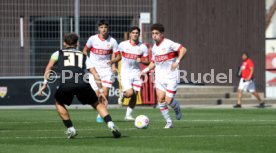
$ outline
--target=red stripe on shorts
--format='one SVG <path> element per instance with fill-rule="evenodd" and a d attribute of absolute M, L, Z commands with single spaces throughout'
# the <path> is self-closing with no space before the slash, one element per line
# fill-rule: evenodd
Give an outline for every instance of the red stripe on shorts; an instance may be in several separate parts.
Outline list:
<path fill-rule="evenodd" d="M 103 80 L 102 82 L 104 83 L 113 84 L 112 82 L 107 81 Z"/>
<path fill-rule="evenodd" d="M 165 90 L 170 93 L 175 94 L 176 92 L 177 91 L 167 90 L 169 89 Z"/>
<path fill-rule="evenodd" d="M 133 84 L 131 85 L 139 88 L 140 88 L 143 87 L 135 84 Z"/>

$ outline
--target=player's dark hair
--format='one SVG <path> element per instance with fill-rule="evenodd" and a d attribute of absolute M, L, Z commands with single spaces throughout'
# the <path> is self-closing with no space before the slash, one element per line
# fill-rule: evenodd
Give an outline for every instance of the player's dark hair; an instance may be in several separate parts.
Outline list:
<path fill-rule="evenodd" d="M 70 46 L 77 45 L 78 40 L 79 38 L 77 34 L 75 33 L 68 33 L 70 34 L 66 34 L 64 37 L 64 42 L 68 45 Z"/>
<path fill-rule="evenodd" d="M 157 30 L 162 33 L 166 32 L 165 31 L 165 29 L 163 25 L 159 23 L 156 23 L 151 26 L 151 31 L 156 30 Z"/>
<path fill-rule="evenodd" d="M 249 59 L 249 53 L 247 52 L 243 52 L 242 55 L 245 54 Z"/>
<path fill-rule="evenodd" d="M 129 29 L 129 33 L 130 33 L 134 30 L 137 30 L 140 35 L 140 28 L 136 26 L 134 26 Z"/>
<path fill-rule="evenodd" d="M 109 26 L 108 22 L 104 20 L 100 20 L 98 24 L 98 28 L 99 27 L 103 25 L 106 25 L 108 27 Z"/>

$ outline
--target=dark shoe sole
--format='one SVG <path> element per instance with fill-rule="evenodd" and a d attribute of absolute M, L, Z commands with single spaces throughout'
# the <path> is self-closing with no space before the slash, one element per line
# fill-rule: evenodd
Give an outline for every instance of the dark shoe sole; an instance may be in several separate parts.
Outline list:
<path fill-rule="evenodd" d="M 121 133 L 117 130 L 113 130 L 115 131 L 112 131 L 112 133 L 115 139 L 116 138 L 120 138 L 121 137 Z"/>
<path fill-rule="evenodd" d="M 233 106 L 233 108 L 242 108 L 242 106 L 238 106 L 237 105 Z"/>

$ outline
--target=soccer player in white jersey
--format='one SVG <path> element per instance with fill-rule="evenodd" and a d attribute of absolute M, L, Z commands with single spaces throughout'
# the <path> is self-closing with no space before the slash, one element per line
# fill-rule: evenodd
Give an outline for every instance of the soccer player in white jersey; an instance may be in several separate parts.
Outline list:
<path fill-rule="evenodd" d="M 133 110 L 136 104 L 136 99 L 137 95 L 140 90 L 142 85 L 142 81 L 140 77 L 140 73 L 141 73 L 139 64 L 141 63 L 145 64 L 149 64 L 148 55 L 148 48 L 141 42 L 139 42 L 140 31 L 139 27 L 134 26 L 130 28 L 129 33 L 130 39 L 122 42 L 119 44 L 117 52 L 115 54 L 115 58 L 112 59 L 112 62 L 116 62 L 122 59 L 120 78 L 122 87 L 122 92 L 118 100 L 118 103 L 121 104 L 124 97 L 128 98 L 132 98 L 131 99 L 128 106 L 126 111 L 125 120 L 134 120 L 133 116 L 132 115 Z"/>
<path fill-rule="evenodd" d="M 109 89 L 111 88 L 114 81 L 113 73 L 117 71 L 116 70 L 115 64 L 111 64 L 111 59 L 113 52 L 117 50 L 118 44 L 116 40 L 108 34 L 108 26 L 109 26 L 107 22 L 103 20 L 101 20 L 98 25 L 98 29 L 99 33 L 94 35 L 89 38 L 83 50 L 84 55 L 88 55 L 88 51 L 91 51 L 89 52 L 90 54 L 88 60 L 90 59 L 91 64 L 91 67 L 88 65 L 87 69 L 88 68 L 92 74 L 89 74 L 89 81 L 92 87 L 96 92 L 98 94 L 99 92 L 103 92 L 106 97 L 108 98 L 109 93 Z M 96 72 L 99 76 L 99 80 L 101 81 L 103 88 L 97 88 L 97 86 L 93 78 L 92 71 Z M 102 123 L 104 119 L 102 119 L 99 114 L 96 119 L 97 122 Z"/>
<path fill-rule="evenodd" d="M 152 38 L 156 42 L 152 48 L 152 58 L 151 62 L 148 67 L 143 70 L 141 74 L 143 75 L 151 69 L 155 68 L 155 83 L 157 98 L 160 110 L 163 116 L 166 121 L 166 124 L 164 128 L 168 129 L 173 127 L 172 119 L 169 114 L 168 104 L 174 109 L 176 116 L 176 120 L 180 120 L 182 115 L 180 109 L 179 103 L 173 100 L 177 89 L 178 79 L 178 67 L 179 63 L 182 59 L 187 51 L 185 47 L 178 43 L 172 41 L 168 39 L 164 38 L 164 32 L 165 30 L 163 24 L 156 23 L 151 26 Z"/>

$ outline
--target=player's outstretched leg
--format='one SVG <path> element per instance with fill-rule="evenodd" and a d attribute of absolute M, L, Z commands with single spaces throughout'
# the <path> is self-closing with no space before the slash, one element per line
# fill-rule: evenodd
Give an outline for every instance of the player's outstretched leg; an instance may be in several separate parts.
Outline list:
<path fill-rule="evenodd" d="M 134 121 L 135 120 L 133 116 L 132 117 L 132 113 L 136 105 L 137 95 L 133 93 L 133 95 L 132 95 L 130 100 L 129 103 L 129 104 L 126 111 L 125 120 L 132 121 Z"/>
<path fill-rule="evenodd" d="M 169 110 L 166 103 L 164 101 L 163 103 L 159 103 L 159 107 L 160 111 L 161 112 L 163 116 L 166 121 L 166 124 L 164 128 L 167 129 L 174 127 L 173 126 L 171 118 L 169 114 Z"/>
<path fill-rule="evenodd" d="M 121 134 L 119 130 L 114 123 L 114 121 L 113 123 L 110 115 L 108 115 L 104 117 L 105 122 L 106 122 L 108 127 L 111 131 L 114 137 L 115 138 L 117 138 L 121 137 Z"/>
<path fill-rule="evenodd" d="M 68 111 L 64 105 L 59 103 L 60 102 L 56 102 L 56 109 L 59 115 L 63 121 L 63 123 L 67 128 L 66 132 L 64 133 L 66 134 L 68 139 L 74 138 L 74 137 L 78 135 L 76 130 L 73 125 L 72 121 L 70 119 Z"/>
<path fill-rule="evenodd" d="M 78 135 L 75 128 L 73 127 L 69 127 L 65 133 L 66 134 L 68 139 L 74 138 L 74 137 Z"/>
<path fill-rule="evenodd" d="M 104 94 L 107 99 L 108 100 L 109 95 L 109 87 L 104 87 L 106 86 L 103 87 L 104 93 Z M 104 120 L 100 114 L 101 113 L 99 113 L 96 118 L 96 122 L 99 123 L 103 123 L 104 121 Z M 107 103 L 104 104 L 105 108 L 107 109 L 108 106 L 108 101 L 107 102 Z"/>
<path fill-rule="evenodd" d="M 112 119 L 107 110 L 105 106 L 101 103 L 99 103 L 96 107 L 96 109 L 98 112 L 103 118 L 103 119 L 107 125 L 107 126 L 111 131 L 114 137 L 114 138 L 118 138 L 121 137 L 121 134 L 119 130 L 112 120 Z"/>
<path fill-rule="evenodd" d="M 178 103 L 174 98 L 170 104 L 171 107 L 173 108 L 176 115 L 176 119 L 179 120 L 182 118 L 182 115 L 179 103 Z"/>

